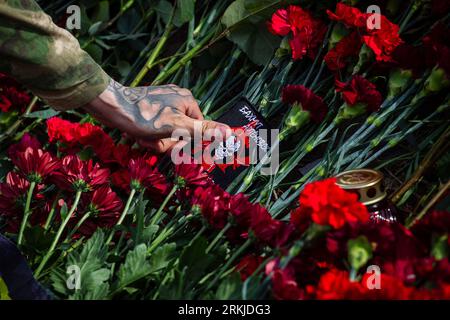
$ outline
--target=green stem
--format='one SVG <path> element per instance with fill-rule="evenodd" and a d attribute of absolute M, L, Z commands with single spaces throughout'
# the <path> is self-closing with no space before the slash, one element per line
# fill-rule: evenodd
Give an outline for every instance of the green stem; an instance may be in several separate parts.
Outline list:
<path fill-rule="evenodd" d="M 83 216 L 78 222 L 67 237 L 67 238 L 65 239 L 70 240 L 75 233 L 86 220 L 90 217 L 92 212 L 90 211 L 83 215 Z"/>
<path fill-rule="evenodd" d="M 155 48 L 152 52 L 146 63 L 140 71 L 133 81 L 130 86 L 133 87 L 137 86 L 142 80 L 150 69 L 154 66 L 154 62 L 161 52 L 164 46 L 168 39 L 173 26 L 172 22 L 175 10 L 175 5 L 166 27 L 165 31 L 159 40 Z"/>
<path fill-rule="evenodd" d="M 45 230 L 49 230 L 48 229 L 53 219 L 57 202 L 58 202 L 59 194 L 58 194 L 53 203 L 45 224 L 44 227 Z"/>
<path fill-rule="evenodd" d="M 223 236 L 229 229 L 231 227 L 231 223 L 227 223 L 227 225 L 218 233 L 214 239 L 207 248 L 205 252 L 207 254 L 213 249 L 216 244 Z"/>
<path fill-rule="evenodd" d="M 176 72 L 182 67 L 189 61 L 193 59 L 198 53 L 207 43 L 213 36 L 215 32 L 213 31 L 212 31 L 200 42 L 188 52 L 175 64 L 169 69 L 160 73 L 153 82 L 152 85 L 158 85 L 165 81 L 167 78 Z"/>
<path fill-rule="evenodd" d="M 234 253 L 226 263 L 220 270 L 216 276 L 209 284 L 206 289 L 206 291 L 210 289 L 222 278 L 222 273 L 223 275 L 224 271 L 227 271 L 230 266 L 236 259 L 238 257 L 251 245 L 252 241 L 252 239 L 247 239 L 247 241 L 237 250 Z"/>
<path fill-rule="evenodd" d="M 178 188 L 179 187 L 175 184 L 168 195 L 163 202 L 151 220 L 150 225 L 158 224 L 157 223 L 162 214 L 163 210 L 167 204 L 171 199 L 173 195 L 174 195 Z"/>
<path fill-rule="evenodd" d="M 30 184 L 27 195 L 26 204 L 24 209 L 24 213 L 19 233 L 17 243 L 19 247 L 22 243 L 24 231 L 26 227 L 28 219 L 31 213 L 30 208 L 31 201 L 34 189 L 35 189 L 36 184 L 33 180 Z"/>
<path fill-rule="evenodd" d="M 189 246 L 197 240 L 203 233 L 204 232 L 205 232 L 207 228 L 204 224 L 202 227 L 192 239 L 189 243 L 188 246 Z"/>
<path fill-rule="evenodd" d="M 35 272 L 35 277 L 37 278 L 39 276 L 46 264 L 53 254 L 55 249 L 62 234 L 64 230 L 72 216 L 77 207 L 81 197 L 82 191 L 77 191 L 74 202 L 70 210 L 67 214 L 59 228 L 55 237 L 49 249 L 46 254 L 43 258 L 40 264 Z"/>
<path fill-rule="evenodd" d="M 411 222 L 407 223 L 406 228 L 410 228 L 417 222 L 422 219 L 425 214 L 436 205 L 436 204 L 450 188 L 450 180 L 446 182 L 446 183 L 431 200 L 422 210 Z"/>
<path fill-rule="evenodd" d="M 402 33 L 407 24 L 412 17 L 419 8 L 421 3 L 421 1 L 415 1 L 404 20 L 402 22 L 399 28 L 399 33 Z"/>
<path fill-rule="evenodd" d="M 130 208 L 131 204 L 136 192 L 136 189 L 132 188 L 128 198 L 125 206 L 118 221 L 117 220 L 116 226 L 121 225 L 123 222 Z M 114 235 L 115 230 L 113 229 L 108 237 L 107 241 L 105 242 L 108 244 L 110 243 Z"/>
<path fill-rule="evenodd" d="M 25 111 L 21 117 L 15 121 L 15 123 L 10 126 L 4 133 L 0 135 L 0 142 L 2 142 L 7 138 L 13 135 L 13 134 L 18 128 L 22 122 L 25 116 L 29 114 L 31 112 L 35 105 L 38 100 L 38 96 L 34 96 L 28 105 Z"/>

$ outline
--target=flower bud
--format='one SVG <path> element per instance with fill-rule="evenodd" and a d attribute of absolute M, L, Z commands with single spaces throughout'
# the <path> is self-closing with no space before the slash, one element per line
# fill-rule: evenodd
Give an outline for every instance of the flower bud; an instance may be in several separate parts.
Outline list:
<path fill-rule="evenodd" d="M 285 120 L 283 129 L 280 133 L 280 140 L 282 140 L 291 134 L 295 132 L 305 124 L 309 122 L 310 118 L 310 115 L 308 111 L 303 110 L 300 103 L 295 103 L 291 108 Z"/>
<path fill-rule="evenodd" d="M 394 69 L 390 74 L 388 84 L 388 95 L 387 99 L 390 100 L 402 93 L 405 89 L 409 83 L 412 78 L 412 71 L 410 70 Z"/>
<path fill-rule="evenodd" d="M 370 244 L 368 240 L 365 236 L 359 236 L 358 238 L 352 239 L 347 242 L 348 256 L 348 260 L 353 270 L 358 270 L 368 262 L 372 257 L 372 249 Z"/>

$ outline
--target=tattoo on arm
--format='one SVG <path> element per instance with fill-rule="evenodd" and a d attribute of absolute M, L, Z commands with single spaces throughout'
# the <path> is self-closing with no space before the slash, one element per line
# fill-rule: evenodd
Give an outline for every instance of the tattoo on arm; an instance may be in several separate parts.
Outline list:
<path fill-rule="evenodd" d="M 156 130 L 169 130 L 173 129 L 173 125 L 164 123 L 164 117 L 181 113 L 180 107 L 181 99 L 186 98 L 188 94 L 183 94 L 182 89 L 175 86 L 168 86 L 138 87 L 134 88 L 126 87 L 111 79 L 107 90 L 112 92 L 120 107 L 140 125 Z"/>

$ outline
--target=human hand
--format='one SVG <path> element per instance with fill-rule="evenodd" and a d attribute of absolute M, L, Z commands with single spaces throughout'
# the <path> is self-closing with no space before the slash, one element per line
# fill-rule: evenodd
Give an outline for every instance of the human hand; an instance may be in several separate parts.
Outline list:
<path fill-rule="evenodd" d="M 172 148 L 178 142 L 169 139 L 175 129 L 186 129 L 192 137 L 197 129 L 202 131 L 195 134 L 203 134 L 208 130 L 219 130 L 224 137 L 227 133 L 229 126 L 217 122 L 205 120 L 194 97 L 189 90 L 173 85 L 138 87 L 126 87 L 111 79 L 110 83 L 107 89 L 84 108 L 100 121 L 106 125 L 117 128 L 135 137 L 142 146 L 150 148 L 156 152 L 164 152 Z"/>

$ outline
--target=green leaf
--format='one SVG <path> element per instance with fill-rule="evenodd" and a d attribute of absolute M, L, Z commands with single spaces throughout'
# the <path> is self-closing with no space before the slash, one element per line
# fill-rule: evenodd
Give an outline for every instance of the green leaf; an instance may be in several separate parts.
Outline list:
<path fill-rule="evenodd" d="M 216 294 L 215 299 L 222 300 L 239 299 L 239 295 L 241 291 L 242 287 L 242 282 L 239 273 L 235 272 L 228 276 L 222 281 L 217 290 Z"/>
<path fill-rule="evenodd" d="M 129 251 L 126 257 L 125 261 L 120 268 L 118 274 L 118 287 L 121 289 L 146 276 L 151 272 L 151 266 L 147 259 L 147 246 L 144 244 L 140 244 L 133 249 L 134 250 Z"/>
<path fill-rule="evenodd" d="M 184 23 L 188 22 L 193 19 L 194 19 L 195 7 L 195 0 L 177 0 L 176 4 L 176 8 L 173 21 L 173 24 L 178 27 L 182 26 Z"/>
<path fill-rule="evenodd" d="M 268 18 L 267 12 L 273 12 L 274 7 L 279 4 L 279 1 L 260 1 L 238 0 L 232 3 L 227 9 L 222 17 L 221 22 L 231 31 L 227 38 L 238 45 L 241 50 L 244 51 L 253 62 L 259 65 L 264 65 L 268 63 L 273 55 L 275 50 L 280 44 L 281 38 L 271 34 L 267 29 L 265 22 Z"/>
<path fill-rule="evenodd" d="M 107 22 L 110 18 L 109 7 L 109 1 L 103 0 L 98 3 L 97 7 L 93 16 L 92 15 L 92 20 L 95 21 Z"/>
<path fill-rule="evenodd" d="M 101 62 L 103 54 L 103 50 L 98 44 L 94 43 L 90 43 L 85 49 L 86 53 L 87 51 L 91 57 L 97 62 Z"/>
<path fill-rule="evenodd" d="M 63 294 L 71 299 L 105 299 L 109 291 L 109 286 L 108 282 L 110 274 L 106 260 L 107 256 L 107 249 L 106 240 L 103 232 L 98 229 L 93 235 L 84 245 L 78 247 L 68 255 L 66 264 L 64 268 L 53 269 L 50 275 L 53 287 L 55 291 Z M 71 273 L 68 272 L 70 267 L 79 267 L 80 288 L 68 289 L 67 282 Z"/>
<path fill-rule="evenodd" d="M 150 266 L 151 264 L 150 271 L 151 273 L 155 273 L 158 272 L 167 267 L 174 257 L 173 254 L 176 248 L 176 244 L 174 243 L 168 243 L 170 244 L 165 244 L 154 251 L 150 258 Z"/>
<path fill-rule="evenodd" d="M 48 119 L 55 116 L 59 114 L 60 112 L 52 108 L 48 108 L 48 109 L 36 111 L 30 113 L 26 115 L 25 116 L 25 117 L 30 118 Z"/>
<path fill-rule="evenodd" d="M 171 3 L 165 0 L 162 0 L 158 1 L 154 8 L 155 12 L 157 12 L 162 21 L 167 24 L 167 23 L 169 20 L 172 13 L 173 8 L 171 4 Z"/>
<path fill-rule="evenodd" d="M 195 283 L 203 276 L 205 272 L 212 263 L 215 258 L 212 254 L 206 254 L 206 249 L 208 245 L 207 240 L 203 237 L 198 237 L 191 245 L 184 248 L 180 256 L 179 263 L 179 270 L 185 273 L 186 281 Z"/>
<path fill-rule="evenodd" d="M 102 21 L 98 21 L 91 25 L 88 31 L 89 35 L 94 35 L 98 32 L 100 28 L 103 23 Z"/>
<path fill-rule="evenodd" d="M 124 35 L 131 35 L 132 32 L 142 18 L 141 14 L 134 8 L 132 8 L 127 11 L 118 19 L 117 23 L 117 27 L 118 31 L 122 33 Z"/>
<path fill-rule="evenodd" d="M 159 226 L 157 225 L 150 225 L 144 229 L 141 236 L 142 242 L 149 244 L 151 242 L 158 231 L 159 230 Z"/>

